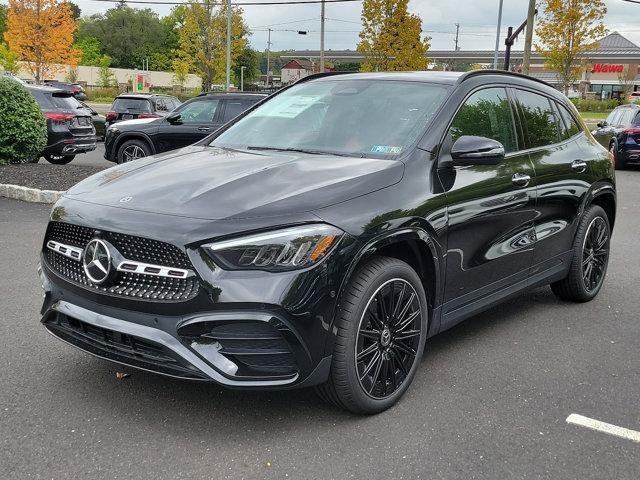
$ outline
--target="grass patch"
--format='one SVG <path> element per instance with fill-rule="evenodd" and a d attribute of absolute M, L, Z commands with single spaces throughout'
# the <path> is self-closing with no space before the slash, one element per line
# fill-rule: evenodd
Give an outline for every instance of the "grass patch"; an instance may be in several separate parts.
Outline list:
<path fill-rule="evenodd" d="M 600 112 L 586 111 L 582 111 L 584 112 L 579 112 L 583 119 L 593 119 L 602 120 L 607 118 L 610 112 Z"/>

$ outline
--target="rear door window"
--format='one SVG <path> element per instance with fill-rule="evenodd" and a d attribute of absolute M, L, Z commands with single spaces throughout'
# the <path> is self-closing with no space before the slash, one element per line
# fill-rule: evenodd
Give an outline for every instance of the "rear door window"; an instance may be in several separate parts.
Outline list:
<path fill-rule="evenodd" d="M 229 121 L 248 109 L 251 104 L 248 100 L 234 99 L 228 99 L 224 101 L 225 105 L 223 123 L 225 123 Z"/>
<path fill-rule="evenodd" d="M 581 129 L 574 118 L 565 106 L 556 102 L 556 106 L 559 112 L 562 119 L 562 123 L 560 124 L 561 132 L 561 140 L 565 140 L 572 137 L 581 131 Z"/>
<path fill-rule="evenodd" d="M 449 133 L 453 142 L 464 135 L 486 137 L 500 142 L 507 153 L 517 150 L 516 145 L 511 107 L 505 88 L 487 88 L 474 93 L 465 101 L 456 114 L 450 128 Z"/>
<path fill-rule="evenodd" d="M 516 90 L 516 99 L 519 106 L 521 120 L 528 147 L 533 148 L 550 145 L 559 142 L 560 138 L 560 125 L 559 118 L 552 106 L 551 101 L 548 97 L 524 90 Z"/>
<path fill-rule="evenodd" d="M 632 126 L 631 125 L 636 112 L 635 109 L 627 108 L 625 108 L 622 115 L 621 116 L 619 122 L 619 126 L 624 127 Z"/>
<path fill-rule="evenodd" d="M 42 110 L 49 110 L 53 107 L 50 100 L 50 96 L 41 91 L 37 90 L 31 90 L 32 94 Z"/>
<path fill-rule="evenodd" d="M 151 104 L 148 99 L 138 98 L 116 98 L 112 106 L 112 110 L 118 112 L 135 112 L 152 113 Z"/>
<path fill-rule="evenodd" d="M 606 120 L 606 125 L 616 126 L 621 115 L 621 109 L 616 109 L 610 113 Z"/>

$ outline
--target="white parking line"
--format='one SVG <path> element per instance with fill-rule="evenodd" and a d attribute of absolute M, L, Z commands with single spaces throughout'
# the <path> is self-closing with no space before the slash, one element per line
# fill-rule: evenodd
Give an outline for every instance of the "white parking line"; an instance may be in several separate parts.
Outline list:
<path fill-rule="evenodd" d="M 581 426 L 605 433 L 629 440 L 640 443 L 640 432 L 617 426 L 593 419 L 577 414 L 572 414 L 567 417 L 566 422 L 570 424 Z"/>

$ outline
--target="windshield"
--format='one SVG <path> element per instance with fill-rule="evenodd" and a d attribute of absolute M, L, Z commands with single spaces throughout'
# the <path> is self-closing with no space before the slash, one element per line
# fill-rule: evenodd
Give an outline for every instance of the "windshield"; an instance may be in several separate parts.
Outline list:
<path fill-rule="evenodd" d="M 214 139 L 210 145 L 234 148 L 300 150 L 358 156 L 381 155 L 397 156 L 415 141 L 444 99 L 448 90 L 446 86 L 417 82 L 374 80 L 331 79 L 300 84 L 283 92 L 248 114 Z"/>
<path fill-rule="evenodd" d="M 117 112 L 138 111 L 149 113 L 151 112 L 151 104 L 147 99 L 143 98 L 116 98 L 112 106 L 112 110 Z"/>

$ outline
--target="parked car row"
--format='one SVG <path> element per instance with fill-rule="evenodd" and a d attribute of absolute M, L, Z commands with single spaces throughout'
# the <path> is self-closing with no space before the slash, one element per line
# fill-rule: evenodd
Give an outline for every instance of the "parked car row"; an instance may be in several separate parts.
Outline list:
<path fill-rule="evenodd" d="M 597 139 L 599 143 L 609 150 L 615 162 L 616 168 L 621 169 L 631 165 L 640 165 L 640 105 L 636 104 L 626 104 L 618 107 L 612 111 L 606 119 L 597 124 L 597 129 L 592 132 L 593 136 Z"/>

